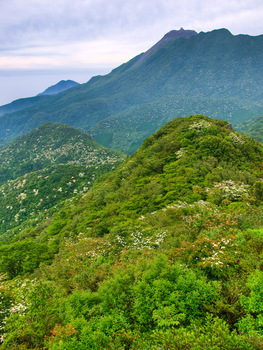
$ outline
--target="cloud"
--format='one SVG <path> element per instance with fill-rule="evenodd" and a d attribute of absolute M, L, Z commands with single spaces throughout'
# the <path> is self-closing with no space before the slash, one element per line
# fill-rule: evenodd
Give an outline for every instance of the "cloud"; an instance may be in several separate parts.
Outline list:
<path fill-rule="evenodd" d="M 106 37 L 122 33 L 123 31 L 132 30 L 137 27 L 142 25 L 142 20 L 144 20 L 144 25 L 149 21 L 149 13 L 153 16 L 157 15 L 157 7 L 150 1 L 144 1 L 137 4 L 130 0 L 127 1 L 117 0 L 110 1 L 102 0 L 91 1 L 87 0 L 58 0 L 54 1 L 48 0 L 27 0 L 26 2 L 17 0 L 10 0 L 3 5 L 0 16 L 1 40 L 5 45 L 12 44 L 18 45 L 27 42 L 43 42 L 50 40 L 53 42 L 64 40 L 72 41 L 79 40 L 93 40 L 101 36 Z"/>
<path fill-rule="evenodd" d="M 17 67 L 22 69 L 30 67 L 35 68 L 51 67 L 81 65 L 85 67 L 89 65 L 110 65 L 119 64 L 146 50 L 163 36 L 168 31 L 182 27 L 199 31 L 208 31 L 213 29 L 225 27 L 235 34 L 244 33 L 255 35 L 262 33 L 263 4 L 261 0 L 219 0 L 187 0 L 183 1 L 175 0 L 95 0 L 7 0 L 0 0 L 0 68 L 5 69 Z"/>
<path fill-rule="evenodd" d="M 84 43 L 78 43 L 67 45 L 66 44 L 57 46 L 54 51 L 54 47 L 26 48 L 6 52 L 0 56 L 0 69 L 8 69 L 13 70 L 17 69 L 24 70 L 30 70 L 49 69 L 59 69 L 59 70 L 68 68 L 75 69 L 78 67 L 87 68 L 102 68 L 106 67 L 112 69 L 116 67 L 116 63 L 120 63 L 120 56 L 123 61 L 127 61 L 138 54 L 138 47 L 132 44 L 124 43 L 120 46 L 118 42 L 107 40 L 95 40 Z"/>
<path fill-rule="evenodd" d="M 205 22 L 210 21 L 225 22 L 224 17 L 231 15 L 236 22 L 236 15 L 250 10 L 258 18 L 258 11 L 263 6 L 259 0 L 238 0 L 227 1 L 223 0 L 204 0 L 200 1 L 192 0 L 179 1 L 173 0 L 141 0 L 136 2 L 132 0 L 95 0 L 26 0 L 10 0 L 2 1 L 0 14 L 1 42 L 20 44 L 24 42 L 48 40 L 55 41 L 66 40 L 93 40 L 102 36 L 107 37 L 137 32 L 149 32 L 157 27 L 162 27 L 172 29 L 187 24 L 197 23 L 200 27 Z M 242 27 L 247 24 L 241 22 Z"/>

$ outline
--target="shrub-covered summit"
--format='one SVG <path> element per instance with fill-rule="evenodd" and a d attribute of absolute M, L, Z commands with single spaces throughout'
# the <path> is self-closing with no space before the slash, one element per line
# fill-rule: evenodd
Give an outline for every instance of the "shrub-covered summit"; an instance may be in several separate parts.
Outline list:
<path fill-rule="evenodd" d="M 70 228 L 74 225 L 75 217 L 80 231 L 91 224 L 96 217 L 96 227 L 99 221 L 106 231 L 113 226 L 116 221 L 129 220 L 165 207 L 169 205 L 183 201 L 189 204 L 200 200 L 218 204 L 243 200 L 254 200 L 254 186 L 261 188 L 262 168 L 262 146 L 248 137 L 236 133 L 228 122 L 214 120 L 204 116 L 198 115 L 187 118 L 177 118 L 167 124 L 150 137 L 146 139 L 141 147 L 101 185 L 83 197 L 79 205 L 78 215 L 83 215 L 81 221 L 72 214 L 70 221 Z"/>
<path fill-rule="evenodd" d="M 54 123 L 46 123 L 20 137 L 4 148 L 0 150 L 0 183 L 16 178 L 30 172 L 43 169 L 54 164 L 68 164 L 82 166 L 97 166 L 103 164 L 113 164 L 125 159 L 125 155 L 120 152 L 105 148 L 93 140 L 91 136 L 67 125 Z"/>
<path fill-rule="evenodd" d="M 9 236 L 15 233 L 7 230 L 16 228 L 21 230 L 22 226 L 34 224 L 50 216 L 52 212 L 57 211 L 59 205 L 67 199 L 72 198 L 81 193 L 86 193 L 101 174 L 110 171 L 124 160 L 126 156 L 120 152 L 108 149 L 98 144 L 87 134 L 66 125 L 46 123 L 21 137 L 0 151 L 0 216 L 1 220 L 0 235 L 4 233 Z"/>

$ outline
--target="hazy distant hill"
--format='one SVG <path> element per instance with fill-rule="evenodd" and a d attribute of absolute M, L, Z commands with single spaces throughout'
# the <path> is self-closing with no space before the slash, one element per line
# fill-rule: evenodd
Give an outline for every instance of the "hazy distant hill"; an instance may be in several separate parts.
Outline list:
<path fill-rule="evenodd" d="M 47 99 L 46 96 L 55 95 L 59 93 L 67 90 L 80 84 L 76 82 L 71 80 L 64 81 L 66 80 L 63 80 L 58 83 L 48 88 L 43 92 L 39 94 L 36 96 L 28 98 L 22 98 L 14 101 L 6 105 L 2 106 L 0 106 L 0 116 L 5 114 L 7 113 L 11 113 L 24 109 L 32 107 L 36 105 L 40 105 L 43 103 L 41 102 L 46 103 L 46 101 L 50 101 L 50 99 Z"/>
<path fill-rule="evenodd" d="M 40 95 L 54 95 L 67 90 L 80 84 L 76 82 L 71 80 L 61 80 L 60 82 L 46 89 L 46 90 L 39 94 Z"/>
<path fill-rule="evenodd" d="M 25 109 L 32 107 L 36 105 L 40 106 L 43 103 L 41 102 L 46 103 L 47 100 L 51 100 L 49 98 L 49 96 L 38 96 L 40 95 L 28 98 L 22 98 L 14 101 L 6 105 L 0 106 L 0 116 L 6 114 L 15 112 L 20 110 Z"/>
<path fill-rule="evenodd" d="M 206 33 L 202 32 L 198 34 L 192 31 L 186 31 L 182 30 L 168 34 L 158 43 L 145 53 L 139 55 L 128 62 L 115 69 L 109 75 L 94 77 L 88 82 L 57 95 L 49 96 L 38 96 L 47 98 L 39 100 L 39 106 L 35 101 L 31 108 L 24 109 L 0 118 L 0 137 L 3 141 L 21 135 L 47 121 L 59 122 L 88 130 L 94 138 L 104 145 L 131 153 L 140 145 L 143 139 L 148 136 L 166 122 L 176 117 L 199 113 L 204 113 L 219 119 L 224 118 L 233 123 L 238 123 L 263 113 L 263 35 L 255 37 L 244 35 L 233 36 L 227 29 L 221 29 Z M 125 126 L 120 134 L 120 128 L 121 124 Z M 152 116 L 150 124 L 148 115 Z"/>

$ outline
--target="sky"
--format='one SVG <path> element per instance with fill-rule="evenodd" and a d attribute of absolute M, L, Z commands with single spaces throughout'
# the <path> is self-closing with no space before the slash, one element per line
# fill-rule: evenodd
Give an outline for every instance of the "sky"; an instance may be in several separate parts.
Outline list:
<path fill-rule="evenodd" d="M 221 28 L 228 28 L 233 35 L 246 34 L 254 36 L 263 34 L 263 0 L 124 0 L 0 0 L 0 106 L 16 99 L 35 95 L 63 79 L 70 79 L 82 83 L 87 82 L 93 75 L 103 75 L 142 52 L 146 51 L 171 30 L 188 29 L 205 32 Z"/>

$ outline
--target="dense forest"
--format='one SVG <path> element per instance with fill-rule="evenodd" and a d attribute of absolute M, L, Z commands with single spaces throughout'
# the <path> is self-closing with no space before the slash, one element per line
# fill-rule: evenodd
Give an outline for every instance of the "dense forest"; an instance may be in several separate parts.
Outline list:
<path fill-rule="evenodd" d="M 202 115 L 173 119 L 143 142 L 142 146 L 119 166 L 93 180 L 92 187 L 70 199 L 61 200 L 59 207 L 36 222 L 26 217 L 19 227 L 6 229 L 0 239 L 0 319 L 1 349 L 47 349 L 52 350 L 123 349 L 201 349 L 263 349 L 263 276 L 262 265 L 263 243 L 263 214 L 262 210 L 263 192 L 263 146 L 246 135 L 237 133 L 228 122 L 209 118 Z M 21 200 L 22 187 L 15 186 L 21 193 L 15 192 L 14 197 Z M 88 172 L 78 185 L 90 181 Z M 47 191 L 47 183 L 43 183 L 43 190 Z"/>

